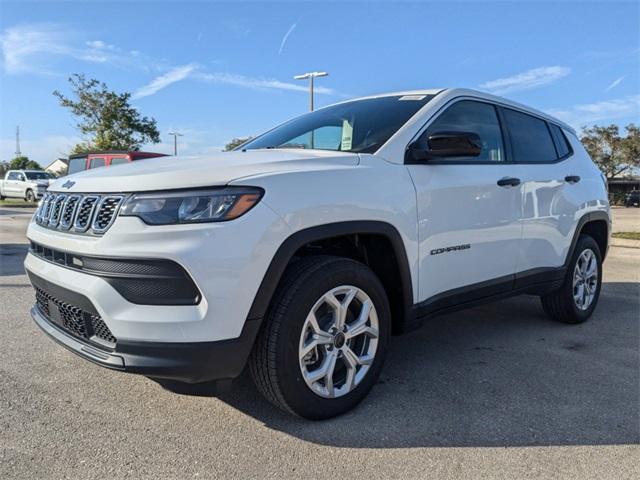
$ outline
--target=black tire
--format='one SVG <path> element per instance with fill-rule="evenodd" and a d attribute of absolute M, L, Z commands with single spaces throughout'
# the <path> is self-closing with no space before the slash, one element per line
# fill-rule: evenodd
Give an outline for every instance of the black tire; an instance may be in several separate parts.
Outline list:
<path fill-rule="evenodd" d="M 578 240 L 573 255 L 569 264 L 563 285 L 557 290 L 541 297 L 542 306 L 546 314 L 553 319 L 563 323 L 574 324 L 583 323 L 591 316 L 597 305 L 600 293 L 602 280 L 602 257 L 598 244 L 592 237 L 582 234 Z M 578 307 L 574 299 L 573 284 L 573 276 L 577 261 L 585 250 L 590 250 L 594 253 L 597 264 L 597 274 L 598 274 L 594 298 L 588 308 L 583 310 Z"/>
<path fill-rule="evenodd" d="M 31 203 L 35 202 L 36 200 L 36 198 L 34 192 L 30 189 L 29 188 L 26 192 L 25 197 L 25 201 Z"/>
<path fill-rule="evenodd" d="M 272 403 L 287 412 L 309 419 L 317 420 L 330 418 L 346 412 L 353 408 L 367 395 L 379 376 L 385 359 L 391 328 L 391 316 L 387 297 L 381 282 L 367 266 L 350 259 L 328 256 L 314 256 L 303 258 L 293 263 L 287 268 L 273 298 L 249 360 L 250 372 L 259 391 Z M 338 398 L 325 398 L 318 395 L 305 383 L 299 364 L 298 348 L 303 326 L 309 312 L 318 299 L 326 292 L 341 285 L 352 285 L 364 291 L 373 302 L 378 316 L 379 331 L 378 344 L 374 359 L 367 373 L 353 390 Z"/>

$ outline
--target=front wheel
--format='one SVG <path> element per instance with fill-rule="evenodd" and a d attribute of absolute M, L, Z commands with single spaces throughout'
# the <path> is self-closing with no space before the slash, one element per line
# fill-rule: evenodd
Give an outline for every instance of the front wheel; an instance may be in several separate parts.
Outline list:
<path fill-rule="evenodd" d="M 277 290 L 251 356 L 250 370 L 257 388 L 274 404 L 284 410 L 308 419 L 325 419 L 339 415 L 355 407 L 368 393 L 378 378 L 385 359 L 390 330 L 390 310 L 384 289 L 378 278 L 367 266 L 350 259 L 326 256 L 316 256 L 300 259 L 290 266 Z"/>
<path fill-rule="evenodd" d="M 580 235 L 563 284 L 561 288 L 551 293 L 541 297 L 543 309 L 551 318 L 561 322 L 575 324 L 584 322 L 591 316 L 597 304 L 601 288 L 602 276 L 602 257 L 598 245 L 592 237 L 585 235 Z"/>
<path fill-rule="evenodd" d="M 27 190 L 25 197 L 25 201 L 32 203 L 36 201 L 36 197 L 33 191 L 31 190 Z"/>

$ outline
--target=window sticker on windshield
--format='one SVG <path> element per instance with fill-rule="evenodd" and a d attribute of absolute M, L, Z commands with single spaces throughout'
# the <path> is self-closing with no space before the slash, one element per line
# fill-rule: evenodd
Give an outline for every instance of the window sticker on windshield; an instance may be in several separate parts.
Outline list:
<path fill-rule="evenodd" d="M 342 131 L 341 150 L 346 151 L 351 150 L 352 146 L 353 127 L 348 120 L 343 120 Z"/>
<path fill-rule="evenodd" d="M 402 101 L 418 101 L 422 100 L 427 96 L 425 95 L 406 95 L 401 97 L 397 100 Z"/>

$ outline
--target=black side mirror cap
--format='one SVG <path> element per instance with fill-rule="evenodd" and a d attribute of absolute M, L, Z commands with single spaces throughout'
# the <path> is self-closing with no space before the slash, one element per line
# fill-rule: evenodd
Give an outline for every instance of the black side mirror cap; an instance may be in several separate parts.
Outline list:
<path fill-rule="evenodd" d="M 426 140 L 426 145 L 423 144 L 424 140 L 419 140 L 409 145 L 405 153 L 405 163 L 421 163 L 440 158 L 457 157 L 475 157 L 479 156 L 482 150 L 482 143 L 478 134 L 471 132 L 455 132 L 443 131 L 431 134 Z"/>

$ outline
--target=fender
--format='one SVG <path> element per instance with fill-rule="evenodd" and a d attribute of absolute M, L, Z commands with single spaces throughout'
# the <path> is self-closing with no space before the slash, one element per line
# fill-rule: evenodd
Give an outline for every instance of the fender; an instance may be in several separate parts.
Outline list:
<path fill-rule="evenodd" d="M 413 302 L 412 278 L 404 243 L 399 233 L 395 227 L 388 223 L 380 221 L 347 221 L 327 224 L 304 229 L 292 234 L 279 247 L 270 264 L 261 283 L 246 320 L 254 320 L 264 318 L 274 293 L 286 268 L 296 251 L 308 243 L 346 235 L 361 234 L 376 234 L 381 235 L 389 239 L 393 247 L 398 263 L 403 291 L 404 315 L 403 324 L 408 323 L 411 317 Z"/>
<path fill-rule="evenodd" d="M 567 268 L 573 256 L 578 239 L 583 228 L 586 224 L 595 221 L 605 221 L 607 226 L 607 250 L 609 246 L 609 241 L 611 230 L 610 218 L 607 212 L 600 210 L 587 213 L 580 218 L 577 223 L 569 250 L 563 266 Z M 603 262 L 608 251 L 601 252 Z"/>

